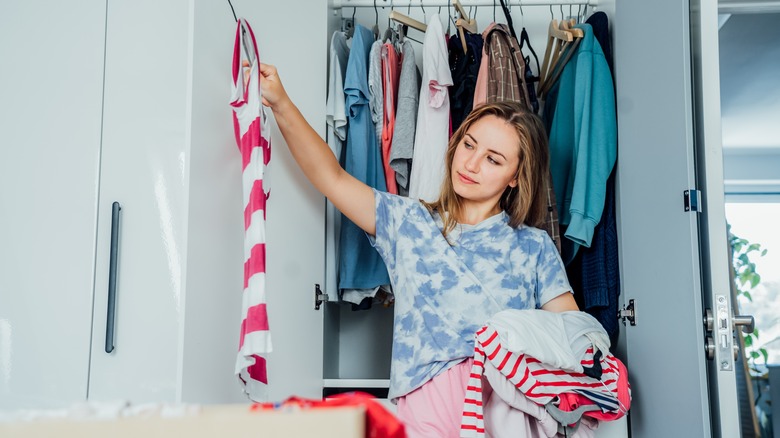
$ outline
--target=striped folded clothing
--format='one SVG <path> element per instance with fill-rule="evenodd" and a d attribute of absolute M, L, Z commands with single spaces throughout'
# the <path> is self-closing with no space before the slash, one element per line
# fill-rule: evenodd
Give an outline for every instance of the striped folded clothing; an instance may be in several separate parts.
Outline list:
<path fill-rule="evenodd" d="M 541 406 L 552 405 L 563 411 L 571 411 L 584 404 L 594 404 L 600 408 L 583 414 L 598 420 L 614 421 L 626 414 L 630 406 L 630 388 L 626 369 L 622 362 L 607 351 L 602 351 L 591 346 L 584 351 L 579 364 L 585 372 L 580 372 L 549 365 L 538 360 L 525 351 L 509 352 L 499 331 L 488 323 L 476 333 L 474 361 L 466 392 L 461 428 L 461 438 L 485 437 L 485 427 L 483 407 L 482 386 L 485 364 L 489 362 L 519 391 L 531 401 Z M 591 377 L 594 373 L 590 371 L 600 369 L 600 378 Z M 540 336 L 538 329 L 532 336 Z"/>

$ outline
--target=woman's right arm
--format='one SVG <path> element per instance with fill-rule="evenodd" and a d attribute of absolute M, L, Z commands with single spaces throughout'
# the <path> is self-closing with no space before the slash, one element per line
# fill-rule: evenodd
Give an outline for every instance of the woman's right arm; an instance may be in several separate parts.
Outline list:
<path fill-rule="evenodd" d="M 271 108 L 274 114 L 276 122 L 294 158 L 310 182 L 324 195 L 345 215 L 368 234 L 375 235 L 375 216 L 374 195 L 372 189 L 345 171 L 340 165 L 329 147 L 309 124 L 291 100 L 284 89 L 275 67 L 267 64 L 260 64 L 260 84 L 263 97 L 263 104 Z"/>

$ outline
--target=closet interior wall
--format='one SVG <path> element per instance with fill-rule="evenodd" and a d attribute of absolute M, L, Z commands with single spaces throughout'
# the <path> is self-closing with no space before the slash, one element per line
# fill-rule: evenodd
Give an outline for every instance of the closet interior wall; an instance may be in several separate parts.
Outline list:
<path fill-rule="evenodd" d="M 350 305 L 332 302 L 325 305 L 324 354 L 324 387 L 387 387 L 388 381 L 392 334 L 392 308 L 386 309 L 379 305 L 367 311 L 352 311 Z M 578 15 L 578 10 L 585 11 L 585 7 L 571 6 L 526 5 L 521 8 L 515 0 L 510 5 L 510 12 L 517 34 L 525 27 L 540 63 L 543 59 L 547 40 L 547 32 L 551 19 Z M 352 18 L 354 12 L 354 23 L 370 29 L 377 23 L 381 36 L 388 25 L 388 16 L 391 11 L 390 1 L 378 0 L 376 10 L 372 7 L 348 7 L 348 1 L 341 1 L 343 7 L 338 8 L 329 0 L 327 31 L 328 51 L 332 33 L 341 29 L 343 18 Z M 394 5 L 395 10 L 419 21 L 427 23 L 433 14 L 438 14 L 445 32 L 449 26 L 451 34 L 458 31 L 449 18 L 455 11 L 454 7 L 425 6 L 424 2 L 413 2 L 412 7 Z M 494 20 L 494 6 L 471 7 L 467 1 L 461 1 L 471 18 L 476 18 L 480 32 Z M 333 260 L 326 260 L 326 285 L 332 301 L 337 296 L 336 281 L 338 267 Z M 614 33 L 615 0 L 606 0 L 587 8 L 587 16 L 596 11 L 603 11 L 608 15 Z M 413 42 L 417 67 L 422 68 L 422 44 Z M 499 23 L 507 23 L 499 2 L 496 0 L 495 21 Z M 414 29 L 409 29 L 407 35 L 418 41 L 423 41 L 424 34 Z M 536 63 L 532 58 L 530 67 L 538 74 Z M 333 237 L 334 229 L 328 224 L 326 232 Z M 530 52 L 524 49 L 526 54 L 530 56 Z M 326 237 L 326 242 L 334 240 Z"/>

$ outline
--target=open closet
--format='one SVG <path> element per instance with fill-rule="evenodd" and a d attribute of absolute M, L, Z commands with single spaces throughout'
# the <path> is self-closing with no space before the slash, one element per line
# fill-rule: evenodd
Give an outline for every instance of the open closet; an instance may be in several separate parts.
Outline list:
<path fill-rule="evenodd" d="M 227 2 L 199 0 L 152 1 L 94 0 L 87 2 L 7 2 L 0 6 L 0 53 L 5 67 L 0 76 L 0 407 L 59 407 L 86 400 L 112 400 L 220 403 L 247 401 L 234 374 L 241 317 L 243 250 L 241 158 L 236 146 L 230 110 L 230 70 L 236 23 Z M 445 33 L 466 36 L 495 22 L 512 27 L 529 62 L 544 96 L 578 41 L 576 25 L 596 10 L 608 14 L 613 45 L 619 157 L 616 164 L 616 211 L 620 249 L 621 316 L 617 353 L 627 364 L 634 397 L 630 425 L 634 437 L 730 435 L 728 387 L 712 383 L 734 369 L 728 337 L 711 362 L 705 357 L 703 315 L 713 269 L 703 256 L 706 238 L 698 219 L 717 212 L 718 198 L 703 196 L 708 212 L 690 211 L 690 191 L 707 187 L 697 172 L 697 158 L 710 156 L 713 141 L 703 142 L 714 114 L 693 78 L 712 60 L 700 52 L 717 15 L 717 3 L 704 1 L 508 0 L 506 14 L 499 0 L 418 0 L 232 0 L 237 16 L 247 18 L 256 33 L 260 60 L 277 66 L 291 99 L 323 138 L 327 137 L 329 46 L 333 33 L 359 24 L 383 35 L 387 28 L 406 23 L 404 38 L 413 45 L 418 69 L 422 66 L 423 27 L 436 14 Z M 271 119 L 272 158 L 268 178 L 271 188 L 267 216 L 267 302 L 273 350 L 268 357 L 268 401 L 361 389 L 381 394 L 388 386 L 393 308 L 378 304 L 360 312 L 339 301 L 333 243 L 338 240 L 326 202 L 299 171 Z M 121 204 L 116 283 L 115 350 L 106 349 L 112 208 L 115 201 Z M 653 32 L 635 29 L 649 20 L 656 24 Z M 627 436 L 624 424 L 614 436 Z"/>

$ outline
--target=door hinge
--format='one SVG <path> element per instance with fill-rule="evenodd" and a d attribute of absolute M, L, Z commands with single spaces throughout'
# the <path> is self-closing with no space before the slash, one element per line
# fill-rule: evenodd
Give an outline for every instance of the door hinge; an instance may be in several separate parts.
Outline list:
<path fill-rule="evenodd" d="M 684 190 L 684 211 L 689 212 L 702 212 L 701 203 L 701 191 L 694 189 Z"/>
<path fill-rule="evenodd" d="M 325 302 L 329 301 L 328 295 L 325 293 L 323 293 L 321 289 L 319 284 L 315 284 L 315 310 L 319 310 L 322 303 Z"/>
<path fill-rule="evenodd" d="M 628 302 L 628 306 L 624 306 L 623 309 L 619 310 L 618 315 L 617 314 L 618 319 L 622 321 L 625 326 L 627 319 L 632 327 L 636 325 L 636 317 L 635 300 L 631 298 Z"/>

